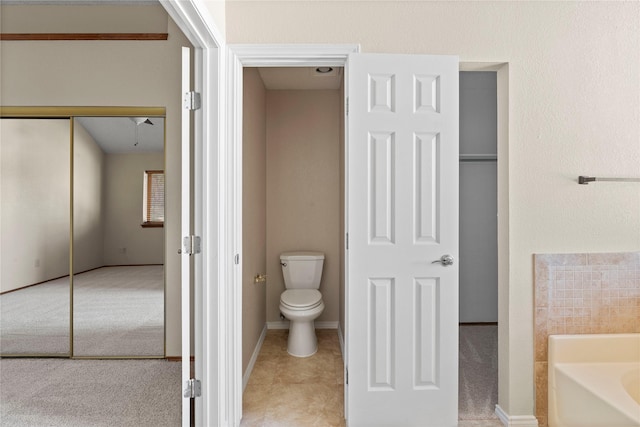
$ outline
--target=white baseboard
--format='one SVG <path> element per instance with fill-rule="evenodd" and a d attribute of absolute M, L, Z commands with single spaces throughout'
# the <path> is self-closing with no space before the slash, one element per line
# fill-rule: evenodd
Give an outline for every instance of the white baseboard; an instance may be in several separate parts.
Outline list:
<path fill-rule="evenodd" d="M 338 321 L 315 321 L 315 329 L 338 329 Z M 267 322 L 267 329 L 289 329 L 289 320 L 284 320 L 286 321 Z"/>
<path fill-rule="evenodd" d="M 246 370 L 243 376 L 243 392 L 247 385 L 258 356 L 262 345 L 265 339 L 267 331 L 267 325 L 265 324 L 255 348 Z"/>
<path fill-rule="evenodd" d="M 338 324 L 338 334 L 341 351 L 343 360 L 347 360 L 345 358 L 345 352 L 344 337 L 343 332 L 340 326 L 340 324 Z"/>
<path fill-rule="evenodd" d="M 338 329 L 338 321 L 319 321 L 321 322 L 316 321 L 315 324 L 315 329 Z"/>
<path fill-rule="evenodd" d="M 267 322 L 267 328 L 271 330 L 272 329 L 289 329 L 289 321 L 276 321 L 274 322 Z"/>
<path fill-rule="evenodd" d="M 498 405 L 496 405 L 495 413 L 501 421 L 506 427 L 538 427 L 538 422 L 535 416 L 531 415 L 523 416 L 510 416 Z"/>

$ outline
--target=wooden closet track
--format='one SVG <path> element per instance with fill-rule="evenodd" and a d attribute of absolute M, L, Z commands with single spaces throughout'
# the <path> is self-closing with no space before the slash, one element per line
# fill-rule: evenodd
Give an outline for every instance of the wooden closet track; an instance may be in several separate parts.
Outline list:
<path fill-rule="evenodd" d="M 156 41 L 168 39 L 168 33 L 0 33 L 0 41 Z"/>

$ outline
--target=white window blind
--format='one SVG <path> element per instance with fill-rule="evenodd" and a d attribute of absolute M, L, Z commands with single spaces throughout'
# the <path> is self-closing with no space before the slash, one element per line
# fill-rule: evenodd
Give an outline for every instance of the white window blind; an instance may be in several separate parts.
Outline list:
<path fill-rule="evenodd" d="M 164 176 L 164 171 L 154 170 L 156 171 L 145 171 L 143 211 L 144 218 L 143 219 L 144 224 L 154 224 L 159 225 L 164 223 L 164 185 L 165 181 Z"/>

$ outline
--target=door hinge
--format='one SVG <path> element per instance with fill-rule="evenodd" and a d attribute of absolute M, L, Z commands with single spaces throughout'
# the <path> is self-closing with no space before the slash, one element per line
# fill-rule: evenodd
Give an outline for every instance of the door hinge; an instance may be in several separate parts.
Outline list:
<path fill-rule="evenodd" d="M 185 387 L 183 397 L 192 399 L 201 396 L 201 381 L 196 379 L 191 378 L 185 382 Z"/>
<path fill-rule="evenodd" d="M 198 236 L 191 235 L 183 237 L 183 245 L 184 249 L 182 252 L 183 254 L 190 255 L 199 254 L 201 251 L 201 238 Z"/>
<path fill-rule="evenodd" d="M 349 99 L 347 96 L 346 101 L 346 115 L 350 114 L 349 113 Z"/>
<path fill-rule="evenodd" d="M 349 383 L 349 377 L 348 368 L 344 369 L 346 370 L 345 379 L 345 384 L 348 385 Z"/>
<path fill-rule="evenodd" d="M 349 235 L 350 234 L 346 233 L 346 250 L 350 249 L 349 248 Z"/>
<path fill-rule="evenodd" d="M 190 110 L 197 110 L 201 108 L 201 94 L 194 91 L 189 92 L 185 93 L 184 100 L 184 108 Z"/>
<path fill-rule="evenodd" d="M 234 257 L 234 262 L 237 266 L 239 264 L 240 258 L 239 254 L 236 254 Z"/>

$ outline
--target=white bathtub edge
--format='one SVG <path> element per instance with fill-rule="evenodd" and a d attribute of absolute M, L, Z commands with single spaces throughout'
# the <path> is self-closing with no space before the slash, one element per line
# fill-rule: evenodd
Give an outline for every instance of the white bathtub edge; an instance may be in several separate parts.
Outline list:
<path fill-rule="evenodd" d="M 496 404 L 495 413 L 498 417 L 505 427 L 538 427 L 538 422 L 535 416 L 531 415 L 509 416 L 500 406 Z"/>

